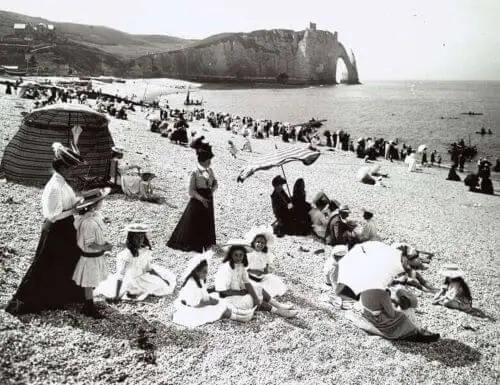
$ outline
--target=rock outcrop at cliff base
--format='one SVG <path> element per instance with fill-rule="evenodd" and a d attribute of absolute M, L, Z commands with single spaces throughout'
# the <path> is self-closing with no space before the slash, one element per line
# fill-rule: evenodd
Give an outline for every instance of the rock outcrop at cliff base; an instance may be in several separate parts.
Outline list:
<path fill-rule="evenodd" d="M 297 84 L 336 84 L 337 59 L 342 58 L 348 71 L 347 84 L 360 84 L 355 60 L 350 58 L 344 47 L 338 40 L 337 33 L 317 30 L 312 23 L 310 28 L 299 32 L 281 29 L 256 31 L 249 33 L 222 34 L 213 36 L 185 49 L 144 56 L 133 61 L 128 70 L 128 76 L 167 77 L 204 82 L 255 82 Z"/>

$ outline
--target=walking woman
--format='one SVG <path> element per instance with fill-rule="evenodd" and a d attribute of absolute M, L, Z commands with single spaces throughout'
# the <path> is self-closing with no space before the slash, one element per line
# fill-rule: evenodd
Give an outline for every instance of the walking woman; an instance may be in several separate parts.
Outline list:
<path fill-rule="evenodd" d="M 42 232 L 34 258 L 30 266 L 13 297 L 6 307 L 6 311 L 12 314 L 35 313 L 43 310 L 58 308 L 68 303 L 84 301 L 84 295 L 83 288 L 77 286 L 72 279 L 73 273 L 81 254 L 81 249 L 78 247 L 73 215 L 77 212 L 75 208 L 79 202 L 73 190 L 65 179 L 73 168 L 83 163 L 83 159 L 77 154 L 59 143 L 53 143 L 54 157 L 52 164 L 54 172 L 44 189 L 42 195 L 42 210 L 45 220 L 42 227 Z"/>
<path fill-rule="evenodd" d="M 202 252 L 208 249 L 216 243 L 213 195 L 217 188 L 217 181 L 211 168 L 211 160 L 214 156 L 210 145 L 203 141 L 203 136 L 195 141 L 191 146 L 196 150 L 198 163 L 196 170 L 192 171 L 189 187 L 189 193 L 190 199 L 186 208 L 167 244 L 170 248 L 186 251 L 191 251 Z"/>

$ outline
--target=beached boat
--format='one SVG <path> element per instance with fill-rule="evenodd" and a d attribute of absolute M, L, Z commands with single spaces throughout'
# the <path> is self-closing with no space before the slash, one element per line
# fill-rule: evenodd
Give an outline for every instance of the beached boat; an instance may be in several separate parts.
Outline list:
<path fill-rule="evenodd" d="M 26 71 L 10 69 L 5 69 L 4 67 L 5 74 L 13 76 L 25 76 L 27 72 Z"/>

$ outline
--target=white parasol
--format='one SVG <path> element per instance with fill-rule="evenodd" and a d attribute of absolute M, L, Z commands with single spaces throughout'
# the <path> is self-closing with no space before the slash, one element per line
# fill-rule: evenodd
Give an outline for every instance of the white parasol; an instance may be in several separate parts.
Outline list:
<path fill-rule="evenodd" d="M 427 149 L 427 146 L 424 144 L 423 144 L 419 146 L 417 150 L 418 153 L 420 153 Z"/>
<path fill-rule="evenodd" d="M 338 282 L 344 284 L 349 287 L 357 294 L 370 289 L 385 289 L 390 283 L 396 274 L 403 272 L 403 268 L 401 262 L 401 251 L 378 241 L 368 241 L 353 247 L 339 262 L 339 269 Z"/>

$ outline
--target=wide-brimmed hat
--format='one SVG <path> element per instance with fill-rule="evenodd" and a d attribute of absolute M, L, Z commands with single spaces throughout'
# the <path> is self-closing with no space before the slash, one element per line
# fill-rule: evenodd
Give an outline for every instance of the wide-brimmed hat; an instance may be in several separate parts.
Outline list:
<path fill-rule="evenodd" d="M 323 210 L 330 202 L 330 200 L 325 193 L 321 191 L 317 193 L 313 200 L 313 204 L 320 210 Z"/>
<path fill-rule="evenodd" d="M 246 233 L 244 238 L 247 243 L 251 245 L 257 236 L 263 236 L 266 240 L 266 244 L 267 246 L 271 246 L 273 244 L 274 240 L 274 236 L 272 227 L 268 225 L 262 225 L 258 226 L 254 226 Z"/>
<path fill-rule="evenodd" d="M 112 146 L 111 149 L 112 152 L 115 153 L 123 155 L 123 154 L 125 151 L 126 150 L 122 148 L 117 146 Z"/>
<path fill-rule="evenodd" d="M 395 293 L 395 296 L 398 301 L 403 298 L 405 298 L 409 301 L 410 305 L 409 307 L 413 308 L 417 308 L 418 302 L 417 298 L 414 293 L 404 288 L 398 288 Z"/>
<path fill-rule="evenodd" d="M 58 142 L 52 143 L 52 147 L 54 154 L 54 160 L 60 160 L 64 162 L 67 166 L 72 167 L 80 165 L 85 163 L 84 159 L 77 153 L 73 150 L 65 146 Z"/>
<path fill-rule="evenodd" d="M 349 213 L 351 212 L 347 204 L 343 204 L 339 207 L 339 211 L 341 212 L 345 212 Z"/>
<path fill-rule="evenodd" d="M 222 250 L 226 253 L 230 250 L 231 247 L 236 246 L 243 248 L 246 252 L 250 252 L 253 250 L 250 244 L 244 239 L 239 238 L 235 238 L 229 240 L 224 244 L 221 246 Z"/>
<path fill-rule="evenodd" d="M 454 264 L 448 264 L 443 266 L 443 268 L 440 272 L 440 274 L 446 277 L 454 279 L 455 278 L 463 277 L 465 273 L 461 270 L 460 270 L 458 265 Z"/>
<path fill-rule="evenodd" d="M 125 228 L 125 232 L 131 232 L 144 233 L 148 233 L 150 230 L 150 226 L 146 224 L 142 223 L 134 223 L 127 225 Z"/>
<path fill-rule="evenodd" d="M 181 277 L 181 282 L 185 282 L 185 281 L 192 273 L 194 271 L 205 261 L 208 265 L 209 260 L 213 257 L 213 252 L 214 251 L 210 250 L 203 253 L 198 254 L 193 257 L 189 260 L 187 265 Z"/>
<path fill-rule="evenodd" d="M 80 203 L 76 205 L 76 209 L 79 210 L 93 205 L 106 197 L 111 192 L 111 188 L 109 187 L 104 187 L 106 188 L 99 189 L 99 188 L 87 191 L 82 193 L 84 200 L 80 202 Z"/>
<path fill-rule="evenodd" d="M 272 186 L 275 187 L 280 186 L 284 184 L 286 184 L 287 180 L 280 175 L 276 175 L 272 180 Z"/>
<path fill-rule="evenodd" d="M 346 255 L 348 251 L 348 246 L 346 245 L 334 245 L 331 251 L 331 255 L 333 255 L 334 259 L 338 261 L 340 259 Z"/>

